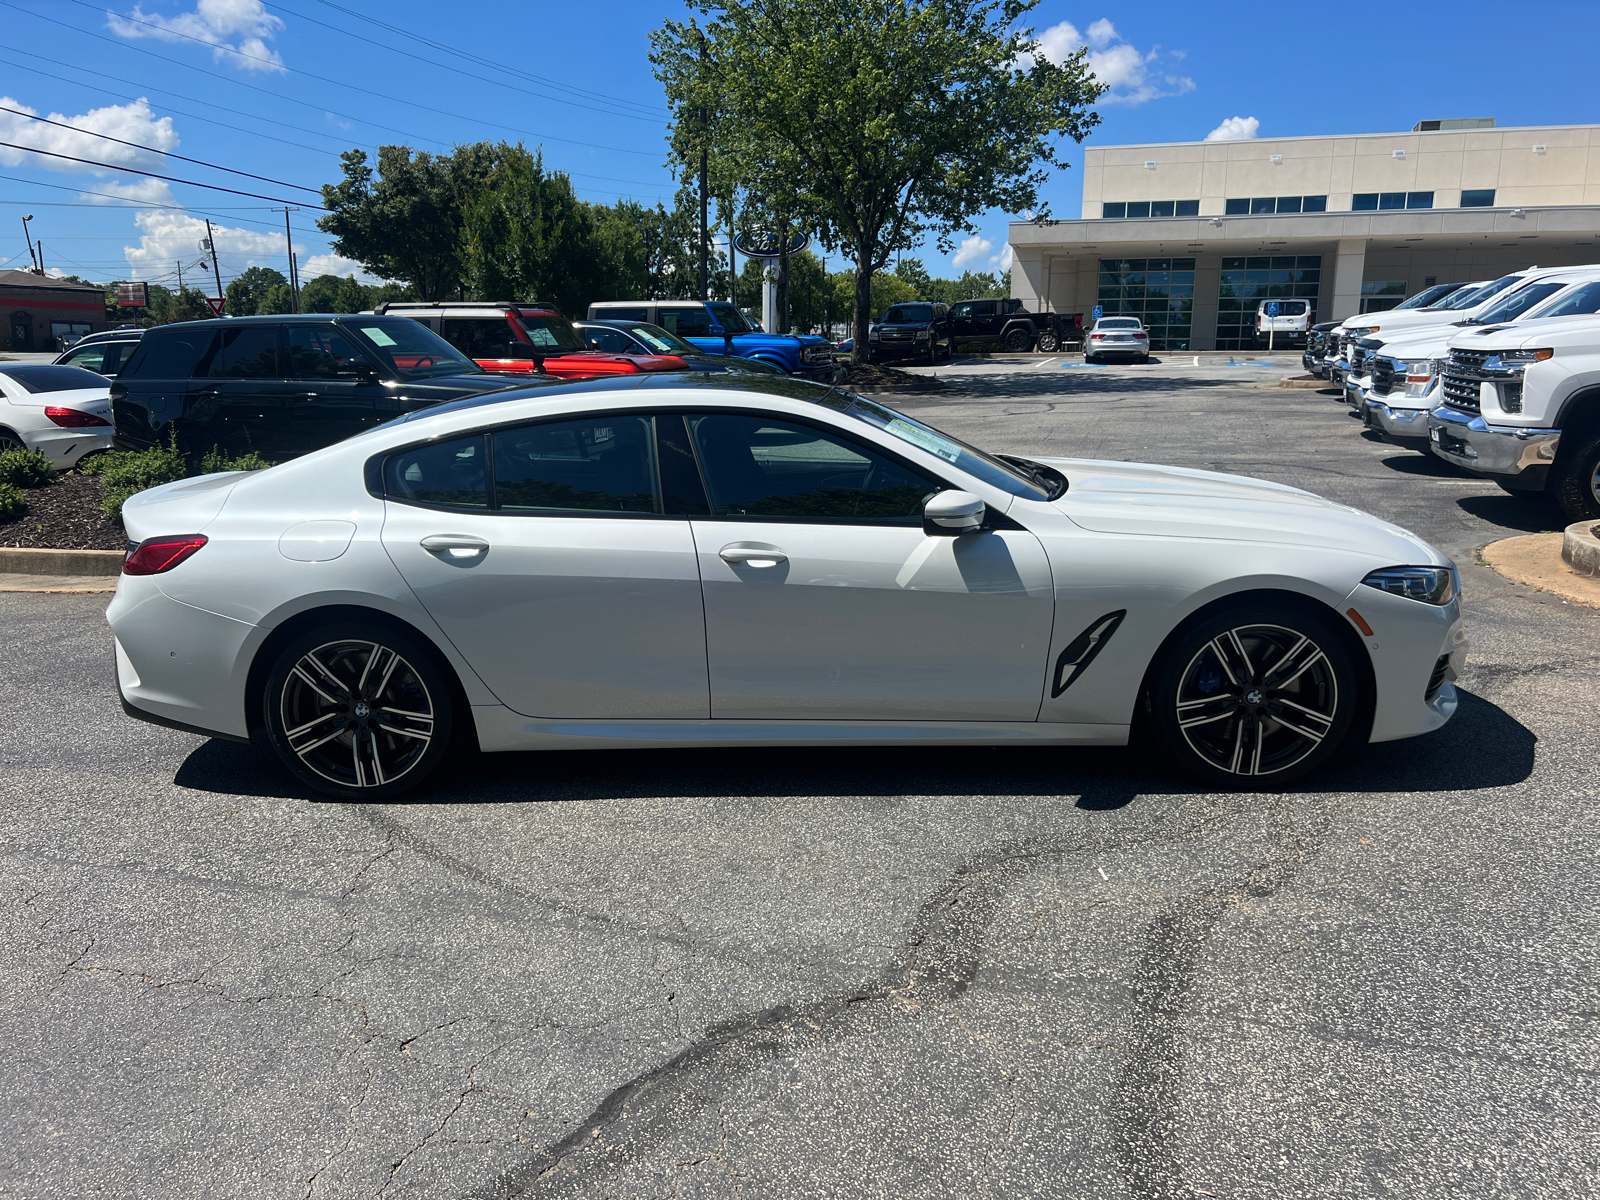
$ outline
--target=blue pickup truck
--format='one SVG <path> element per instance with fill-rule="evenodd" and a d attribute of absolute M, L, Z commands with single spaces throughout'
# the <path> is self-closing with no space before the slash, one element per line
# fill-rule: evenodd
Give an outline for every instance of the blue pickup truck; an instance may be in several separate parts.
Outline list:
<path fill-rule="evenodd" d="M 826 338 L 810 335 L 776 335 L 764 333 L 730 303 L 675 300 L 652 301 L 609 301 L 590 304 L 587 315 L 589 320 L 632 320 L 652 323 L 668 329 L 711 354 L 728 353 L 768 363 L 792 375 L 825 383 L 835 383 L 842 373 L 834 362 L 832 348 Z"/>

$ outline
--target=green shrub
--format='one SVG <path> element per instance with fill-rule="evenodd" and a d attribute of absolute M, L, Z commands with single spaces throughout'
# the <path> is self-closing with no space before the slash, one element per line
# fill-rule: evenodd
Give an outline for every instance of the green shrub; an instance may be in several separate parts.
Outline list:
<path fill-rule="evenodd" d="M 50 459 L 41 452 L 27 449 L 13 449 L 0 454 L 0 482 L 19 488 L 28 488 L 53 483 L 56 474 Z"/>
<path fill-rule="evenodd" d="M 10 483 L 0 482 L 0 522 L 7 522 L 21 515 L 26 509 L 26 501 L 22 489 Z"/>
<path fill-rule="evenodd" d="M 112 451 L 83 462 L 80 468 L 85 474 L 102 476 L 106 488 L 101 508 L 108 516 L 119 517 L 124 502 L 138 492 L 185 478 L 197 473 L 191 470 L 187 456 L 177 447 L 176 434 L 174 430 L 165 445 L 158 445 L 142 451 Z M 275 465 L 253 450 L 234 458 L 214 446 L 201 458 L 199 474 L 263 469 Z"/>
<path fill-rule="evenodd" d="M 263 458 L 257 451 L 252 450 L 236 457 L 230 457 L 214 445 L 204 456 L 201 462 L 201 474 L 208 474 L 224 472 L 261 470 L 277 464 Z"/>

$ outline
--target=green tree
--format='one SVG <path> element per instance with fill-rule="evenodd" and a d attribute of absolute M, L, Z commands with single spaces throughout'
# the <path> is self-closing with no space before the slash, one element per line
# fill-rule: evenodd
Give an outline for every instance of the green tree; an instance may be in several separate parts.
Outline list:
<path fill-rule="evenodd" d="M 332 313 L 340 311 L 336 305 L 339 290 L 344 281 L 338 276 L 331 274 L 322 274 L 302 284 L 301 293 L 301 310 L 305 313 Z"/>
<path fill-rule="evenodd" d="M 279 284 L 272 284 L 264 292 L 256 308 L 257 315 L 279 315 L 293 312 L 293 296 L 291 287 L 286 281 Z"/>
<path fill-rule="evenodd" d="M 466 246 L 463 234 L 467 211 L 497 169 L 496 147 L 487 142 L 458 146 L 450 156 L 431 155 L 402 146 L 380 146 L 376 174 L 363 151 L 356 148 L 341 155 L 342 181 L 322 188 L 327 215 L 318 221 L 318 228 L 333 236 L 333 252 L 357 261 L 378 277 L 405 282 L 424 300 L 454 299 L 461 287 Z"/>
<path fill-rule="evenodd" d="M 283 274 L 275 269 L 252 265 L 229 282 L 225 290 L 227 312 L 235 316 L 251 316 L 257 314 L 268 289 L 276 285 L 287 286 L 287 280 Z"/>
<path fill-rule="evenodd" d="M 787 0 L 690 0 L 706 23 L 667 21 L 652 37 L 652 62 L 674 112 L 674 154 L 698 136 L 719 137 L 719 155 L 734 163 L 750 189 L 817 232 L 826 247 L 841 249 L 854 262 L 853 315 L 857 360 L 865 358 L 867 323 L 874 306 L 873 281 L 894 255 L 932 233 L 942 249 L 991 207 L 1048 218 L 1038 193 L 1050 170 L 1067 168 L 1060 141 L 1063 135 L 1080 141 L 1099 121 L 1087 108 L 1101 94 L 1082 49 L 1058 66 L 1042 56 L 1032 30 L 1015 26 L 1038 0 L 862 0 L 847 6 Z M 712 133 L 695 134 L 697 115 L 712 108 L 724 118 Z"/>
<path fill-rule="evenodd" d="M 333 300 L 333 311 L 346 314 L 359 312 L 368 307 L 368 289 L 357 281 L 353 273 L 340 283 Z"/>

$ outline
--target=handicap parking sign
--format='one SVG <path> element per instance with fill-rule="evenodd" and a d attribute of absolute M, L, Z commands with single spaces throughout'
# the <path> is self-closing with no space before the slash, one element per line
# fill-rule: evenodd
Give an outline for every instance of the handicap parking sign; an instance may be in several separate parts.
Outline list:
<path fill-rule="evenodd" d="M 1270 301 L 1267 306 L 1267 314 L 1269 318 L 1277 318 L 1279 315 L 1279 305 L 1277 301 Z"/>
<path fill-rule="evenodd" d="M 1098 304 L 1092 307 L 1092 320 L 1099 320 L 1103 315 L 1103 306 Z"/>

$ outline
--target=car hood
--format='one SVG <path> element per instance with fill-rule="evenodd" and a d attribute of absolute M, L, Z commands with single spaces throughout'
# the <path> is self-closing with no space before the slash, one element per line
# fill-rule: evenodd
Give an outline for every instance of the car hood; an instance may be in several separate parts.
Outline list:
<path fill-rule="evenodd" d="M 1371 515 L 1302 490 L 1247 477 L 1164 466 L 1109 461 L 1038 458 L 1068 478 L 1069 490 L 1054 504 L 1078 525 L 1095 532 L 1311 546 L 1371 555 L 1379 565 L 1448 565 L 1448 559 L 1415 535 Z"/>

